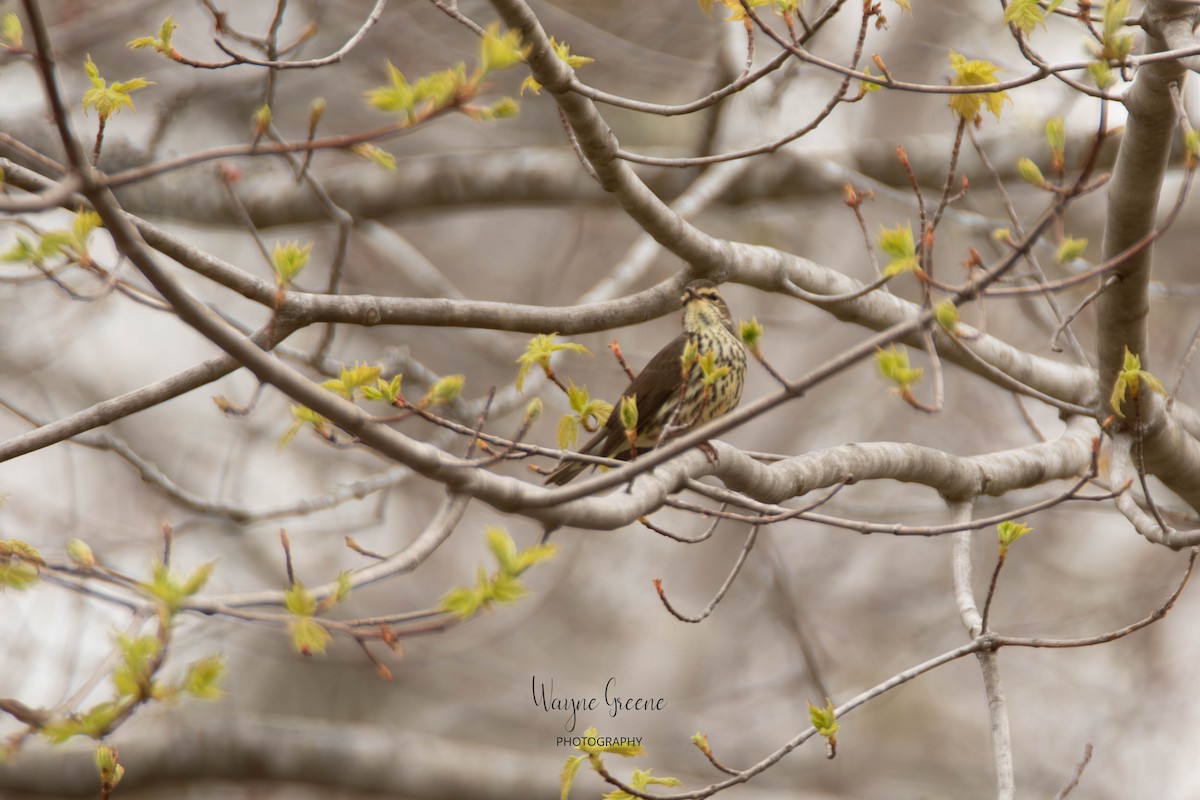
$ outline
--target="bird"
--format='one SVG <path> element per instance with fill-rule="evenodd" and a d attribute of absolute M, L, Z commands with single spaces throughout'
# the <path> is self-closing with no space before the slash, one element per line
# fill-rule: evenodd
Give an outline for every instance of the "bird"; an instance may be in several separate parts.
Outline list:
<path fill-rule="evenodd" d="M 666 428 L 668 438 L 728 413 L 739 404 L 745 380 L 746 351 L 734 329 L 731 314 L 715 283 L 704 279 L 690 281 L 680 299 L 684 310 L 682 322 L 683 332 L 655 354 L 622 394 L 622 399 L 634 397 L 637 409 L 636 450 L 640 453 L 658 446 Z M 617 404 L 605 424 L 578 452 L 608 458 L 629 459 L 631 447 Z M 564 485 L 580 474 L 590 465 L 581 461 L 567 461 L 546 475 L 545 484 Z M 698 362 L 712 353 L 714 369 L 729 368 L 705 389 L 703 371 Z M 690 345 L 695 349 L 685 380 L 682 361 Z"/>

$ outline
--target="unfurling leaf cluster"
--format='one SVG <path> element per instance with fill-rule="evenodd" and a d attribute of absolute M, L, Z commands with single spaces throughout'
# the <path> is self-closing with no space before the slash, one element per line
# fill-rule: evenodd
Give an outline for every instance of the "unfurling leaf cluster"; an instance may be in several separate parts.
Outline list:
<path fill-rule="evenodd" d="M 110 85 L 100 74 L 98 68 L 88 54 L 84 64 L 86 75 L 93 86 L 83 94 L 82 104 L 85 114 L 89 108 L 95 109 L 102 122 L 120 111 L 123 106 L 135 111 L 130 93 L 153 84 L 142 78 L 136 78 L 125 81 L 115 82 Z"/>
<path fill-rule="evenodd" d="M 881 348 L 876 350 L 876 361 L 879 371 L 884 378 L 893 383 L 902 391 L 906 391 L 923 376 L 923 369 L 910 367 L 907 350 L 902 347 L 892 345 L 885 349 Z"/>
<path fill-rule="evenodd" d="M 540 367 L 548 377 L 553 378 L 554 373 L 550 362 L 554 353 L 562 351 L 574 352 L 591 355 L 590 351 L 582 345 L 570 342 L 556 342 L 557 333 L 537 335 L 531 338 L 527 344 L 526 351 L 516 361 L 519 367 L 515 382 L 515 387 L 518 392 L 522 391 L 524 382 L 530 370 L 535 366 Z"/>
<path fill-rule="evenodd" d="M 1151 390 L 1165 396 L 1165 389 L 1161 381 L 1151 373 L 1141 368 L 1141 360 L 1140 355 L 1132 354 L 1127 346 L 1124 350 L 1123 366 L 1116 379 L 1110 398 L 1110 405 L 1115 413 L 1122 418 L 1126 416 L 1122 408 L 1123 401 L 1127 397 L 1137 402 L 1142 384 Z"/>
<path fill-rule="evenodd" d="M 571 382 L 567 388 L 568 400 L 572 413 L 564 415 L 560 420 L 556 430 L 556 443 L 560 449 L 568 449 L 575 445 L 580 428 L 588 432 L 593 432 L 606 423 L 613 409 L 612 404 L 600 399 L 591 399 L 586 386 L 580 387 Z"/>
<path fill-rule="evenodd" d="M 94 211 L 80 210 L 74 216 L 70 228 L 54 229 L 39 233 L 36 243 L 21 235 L 16 236 L 14 245 L 0 256 L 0 261 L 12 263 L 27 263 L 37 267 L 45 267 L 51 259 L 62 257 L 67 264 L 73 263 L 87 266 L 92 263 L 88 247 L 89 239 L 93 231 L 102 225 L 100 218 Z"/>
<path fill-rule="evenodd" d="M 1006 555 L 1009 548 L 1016 540 L 1032 532 L 1032 529 L 1027 525 L 1010 520 L 1006 520 L 997 525 L 997 533 L 999 554 L 1002 558 Z"/>
<path fill-rule="evenodd" d="M 456 587 L 448 592 L 439 603 L 439 609 L 465 620 L 481 610 L 489 608 L 495 603 L 511 603 L 525 596 L 529 590 L 518 577 L 535 564 L 553 557 L 556 551 L 555 545 L 546 543 L 540 544 L 518 551 L 511 537 L 500 527 L 488 527 L 485 533 L 488 545 L 497 564 L 498 569 L 490 573 L 480 564 L 474 585 Z"/>
<path fill-rule="evenodd" d="M 644 756 L 646 752 L 641 745 L 619 741 L 610 741 L 613 737 L 601 737 L 595 726 L 589 726 L 581 736 L 581 743 L 575 748 L 584 754 L 568 757 L 560 773 L 560 800 L 567 800 L 579 768 L 586 759 L 591 768 L 598 772 L 603 768 L 602 755 L 609 754 L 625 758 Z M 667 776 L 660 777 L 652 775 L 652 769 L 634 769 L 628 782 L 635 791 L 645 794 L 651 786 L 675 787 L 682 785 L 679 779 Z M 638 796 L 618 788 L 603 795 L 601 800 L 635 800 Z"/>
<path fill-rule="evenodd" d="M 1004 101 L 1008 99 L 1006 91 L 991 91 L 987 92 L 952 94 L 949 101 L 950 109 L 967 123 L 974 123 L 979 119 L 984 108 L 999 119 Z M 951 85 L 957 87 L 988 86 L 998 83 L 996 74 L 1000 68 L 985 60 L 971 60 L 956 52 L 950 51 L 950 63 L 953 74 Z"/>

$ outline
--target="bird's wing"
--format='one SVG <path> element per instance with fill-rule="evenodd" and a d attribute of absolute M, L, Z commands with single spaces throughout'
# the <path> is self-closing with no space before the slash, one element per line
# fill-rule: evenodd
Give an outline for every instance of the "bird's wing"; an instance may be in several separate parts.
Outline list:
<path fill-rule="evenodd" d="M 686 334 L 681 334 L 656 353 L 623 393 L 622 397 L 635 396 L 640 427 L 648 424 L 653 417 L 679 388 L 681 377 L 681 358 L 688 338 Z M 614 454 L 625 451 L 628 446 L 624 429 L 619 418 L 619 400 L 605 427 L 602 447 L 587 451 L 596 454 Z"/>

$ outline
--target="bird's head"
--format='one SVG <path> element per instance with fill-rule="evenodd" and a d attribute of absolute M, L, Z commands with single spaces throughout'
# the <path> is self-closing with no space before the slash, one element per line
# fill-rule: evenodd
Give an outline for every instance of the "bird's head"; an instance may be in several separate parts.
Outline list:
<path fill-rule="evenodd" d="M 688 284 L 681 299 L 684 309 L 684 328 L 690 331 L 697 331 L 719 323 L 732 330 L 732 316 L 715 283 L 704 279 L 698 279 Z"/>

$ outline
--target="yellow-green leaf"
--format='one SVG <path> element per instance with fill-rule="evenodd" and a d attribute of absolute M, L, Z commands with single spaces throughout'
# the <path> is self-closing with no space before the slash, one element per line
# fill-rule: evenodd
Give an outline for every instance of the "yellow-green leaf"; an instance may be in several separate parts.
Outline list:
<path fill-rule="evenodd" d="M 834 736 L 839 728 L 836 718 L 835 711 L 832 701 L 827 698 L 827 704 L 823 707 L 819 707 L 810 702 L 807 703 L 811 723 L 821 736 L 828 739 Z"/>
<path fill-rule="evenodd" d="M 1045 183 L 1044 177 L 1040 169 L 1034 161 L 1026 157 L 1022 157 L 1018 162 L 1018 172 L 1022 179 L 1032 185 L 1039 186 Z"/>
<path fill-rule="evenodd" d="M 0 23 L 0 44 L 9 49 L 18 50 L 23 48 L 23 32 L 22 25 L 18 16 L 12 12 L 7 12 Z"/>
<path fill-rule="evenodd" d="M 559 422 L 556 429 L 556 444 L 561 449 L 571 449 L 575 444 L 578 437 L 579 422 L 576 416 L 572 414 L 567 414 L 562 417 Z"/>
<path fill-rule="evenodd" d="M 999 552 L 1001 556 L 1006 555 L 1008 549 L 1016 540 L 1033 531 L 1029 526 L 1010 520 L 1001 522 L 997 526 L 997 532 Z"/>
<path fill-rule="evenodd" d="M 921 379 L 924 369 L 910 367 L 906 349 L 892 345 L 885 349 L 881 348 L 876 350 L 876 362 L 882 377 L 896 384 L 901 390 L 905 390 Z"/>
<path fill-rule="evenodd" d="M 560 773 L 560 800 L 568 800 L 569 792 L 579 768 L 580 764 L 585 760 L 585 756 L 570 756 L 567 759 Z"/>
<path fill-rule="evenodd" d="M 465 381 L 465 375 L 457 374 L 442 377 L 432 385 L 420 403 L 424 406 L 450 403 L 458 398 Z"/>
<path fill-rule="evenodd" d="M 1044 25 L 1044 15 L 1038 0 L 1010 0 L 1003 17 L 1005 22 L 1014 25 L 1025 34 L 1029 35 L 1038 24 Z"/>
<path fill-rule="evenodd" d="M 296 241 L 282 243 L 277 241 L 272 252 L 272 264 L 276 277 L 277 283 L 283 286 L 289 285 L 292 281 L 307 265 L 313 245 L 311 241 L 302 246 Z"/>
<path fill-rule="evenodd" d="M 225 673 L 225 666 L 223 661 L 219 656 L 213 655 L 198 660 L 189 665 L 188 671 L 182 685 L 182 690 L 193 696 L 203 699 L 218 699 L 222 694 L 220 687 L 220 683 Z"/>
<path fill-rule="evenodd" d="M 524 381 L 529 370 L 536 365 L 549 373 L 550 367 L 550 360 L 554 353 L 561 351 L 568 351 L 591 355 L 587 348 L 580 344 L 569 342 L 554 342 L 558 334 L 541 334 L 531 338 L 527 344 L 526 351 L 515 361 L 520 365 L 515 382 L 515 386 L 518 391 L 522 391 Z"/>
<path fill-rule="evenodd" d="M 997 74 L 999 68 L 990 62 L 982 60 L 971 60 L 952 50 L 950 54 L 950 62 L 953 74 L 951 85 L 956 87 L 987 86 L 998 83 Z M 999 120 L 1002 105 L 1007 98 L 1006 91 L 993 91 L 984 93 L 970 93 L 954 94 L 950 96 L 949 103 L 952 110 L 965 121 L 974 122 L 980 115 L 984 106 Z"/>
<path fill-rule="evenodd" d="M 130 96 L 131 92 L 152 84 L 141 77 L 126 81 L 116 82 L 110 85 L 101 76 L 89 53 L 85 62 L 85 72 L 93 86 L 83 94 L 82 104 L 85 114 L 88 108 L 94 108 L 101 120 L 106 120 L 126 106 L 134 110 L 133 102 Z"/>
<path fill-rule="evenodd" d="M 397 161 L 394 155 L 370 143 L 362 143 L 351 147 L 351 151 L 360 157 L 373 162 L 389 171 L 395 171 L 397 167 Z"/>
<path fill-rule="evenodd" d="M 507 69 L 524 61 L 530 50 L 530 46 L 522 47 L 519 31 L 508 30 L 501 34 L 498 21 L 488 26 L 480 40 L 479 55 L 479 68 L 481 75 L 491 71 Z"/>
<path fill-rule="evenodd" d="M 323 654 L 332 638 L 331 634 L 322 626 L 310 617 L 304 616 L 294 617 L 288 621 L 288 629 L 291 636 L 294 648 L 302 655 L 309 656 L 314 653 Z"/>
<path fill-rule="evenodd" d="M 311 592 L 307 591 L 301 582 L 297 581 L 285 592 L 285 607 L 288 612 L 297 616 L 311 616 L 317 611 L 317 600 Z"/>
<path fill-rule="evenodd" d="M 959 321 L 959 317 L 958 310 L 954 303 L 948 300 L 943 300 L 935 304 L 934 309 L 934 315 L 937 322 L 943 329 L 952 334 L 956 332 Z"/>
<path fill-rule="evenodd" d="M 1056 258 L 1059 263 L 1067 264 L 1073 261 L 1083 253 L 1088 243 L 1088 239 L 1084 238 L 1077 238 L 1066 236 L 1057 249 L 1056 254 Z"/>
<path fill-rule="evenodd" d="M 912 229 L 910 223 L 905 223 L 889 229 L 881 227 L 877 240 L 878 247 L 890 258 L 883 271 L 884 276 L 890 278 L 902 273 L 916 270 L 919 266 Z"/>
<path fill-rule="evenodd" d="M 636 430 L 638 423 L 638 412 L 636 395 L 628 395 L 621 398 L 618 412 L 621 423 L 625 431 L 630 432 Z"/>

